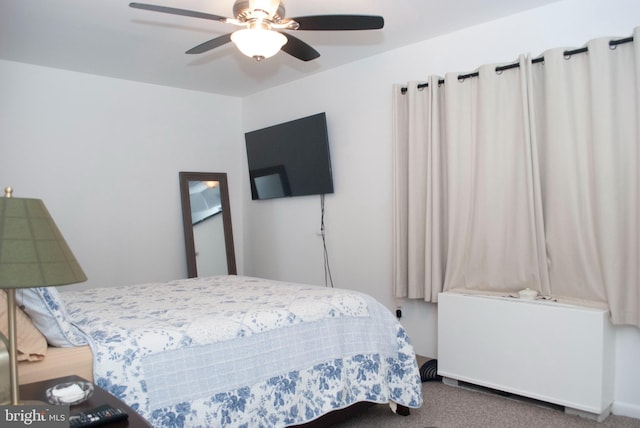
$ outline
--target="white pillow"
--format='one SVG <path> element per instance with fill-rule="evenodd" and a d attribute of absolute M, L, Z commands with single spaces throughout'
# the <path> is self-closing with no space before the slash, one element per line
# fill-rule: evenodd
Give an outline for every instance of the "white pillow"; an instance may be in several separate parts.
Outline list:
<path fill-rule="evenodd" d="M 24 288 L 16 290 L 16 301 L 23 308 L 24 312 L 28 314 L 36 328 L 44 335 L 50 345 L 58 347 L 71 347 L 85 345 L 87 341 L 78 328 L 70 323 L 69 318 L 62 299 L 56 287 L 39 287 L 37 288 Z"/>

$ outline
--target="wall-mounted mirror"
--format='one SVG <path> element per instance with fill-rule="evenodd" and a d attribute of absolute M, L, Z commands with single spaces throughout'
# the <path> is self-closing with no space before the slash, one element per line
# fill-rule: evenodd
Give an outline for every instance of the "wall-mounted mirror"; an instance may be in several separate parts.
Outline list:
<path fill-rule="evenodd" d="M 232 229 L 228 187 L 226 173 L 186 172 L 180 172 L 179 174 L 188 274 L 189 277 L 231 274 L 237 274 Z"/>

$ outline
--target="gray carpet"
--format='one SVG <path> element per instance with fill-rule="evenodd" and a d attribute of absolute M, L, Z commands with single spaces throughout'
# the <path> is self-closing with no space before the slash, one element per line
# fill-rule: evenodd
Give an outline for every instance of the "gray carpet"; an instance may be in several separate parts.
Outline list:
<path fill-rule="evenodd" d="M 411 416 L 403 417 L 392 413 L 388 405 L 377 405 L 368 409 L 344 422 L 333 427 L 337 428 L 508 428 L 640 428 L 640 419 L 611 415 L 601 423 L 573 415 L 567 415 L 559 408 L 532 401 L 511 398 L 488 392 L 448 386 L 440 382 L 424 382 L 423 387 L 424 405 L 419 409 L 411 409 Z"/>

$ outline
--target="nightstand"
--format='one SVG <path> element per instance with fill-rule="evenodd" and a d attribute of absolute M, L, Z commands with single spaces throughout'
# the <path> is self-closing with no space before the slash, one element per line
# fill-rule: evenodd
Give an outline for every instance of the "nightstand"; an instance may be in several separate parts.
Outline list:
<path fill-rule="evenodd" d="M 76 415 L 84 411 L 92 409 L 101 405 L 108 404 L 116 408 L 122 409 L 129 415 L 128 420 L 107 425 L 104 427 L 113 428 L 153 428 L 150 424 L 137 413 L 122 401 L 94 384 L 94 393 L 86 402 L 70 407 L 70 415 Z M 26 400 L 38 400 L 46 402 L 46 389 L 60 383 L 76 381 L 84 381 L 86 380 L 78 376 L 73 375 L 22 385 L 20 387 L 20 398 Z"/>

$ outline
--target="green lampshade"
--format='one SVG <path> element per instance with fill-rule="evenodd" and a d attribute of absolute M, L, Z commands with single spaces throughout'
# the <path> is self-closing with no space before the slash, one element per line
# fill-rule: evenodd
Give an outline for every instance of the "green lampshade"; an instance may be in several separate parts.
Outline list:
<path fill-rule="evenodd" d="M 83 282 L 87 278 L 42 201 L 38 199 L 18 198 L 10 197 L 10 190 L 5 197 L 0 197 L 0 288 L 26 288 L 44 286 L 52 286 Z"/>

